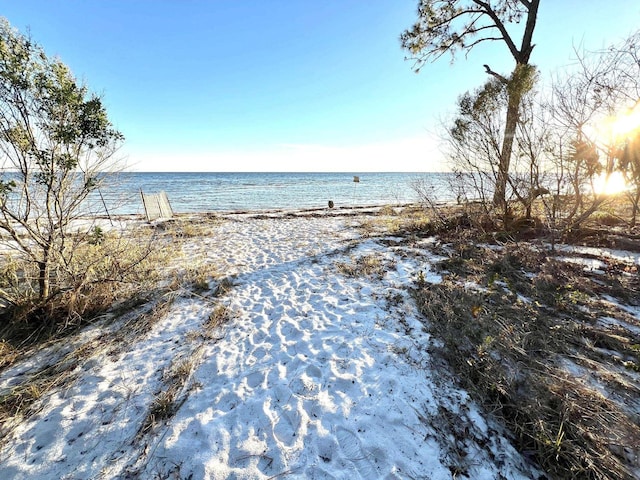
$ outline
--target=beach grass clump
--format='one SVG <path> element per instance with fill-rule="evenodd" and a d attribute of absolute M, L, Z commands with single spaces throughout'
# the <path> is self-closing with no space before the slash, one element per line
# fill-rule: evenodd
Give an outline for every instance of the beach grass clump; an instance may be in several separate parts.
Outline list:
<path fill-rule="evenodd" d="M 213 296 L 217 297 L 226 295 L 233 287 L 234 285 L 233 281 L 231 277 L 224 277 L 217 280 L 217 283 L 215 287 L 213 292 Z"/>
<path fill-rule="evenodd" d="M 19 355 L 19 351 L 12 345 L 8 342 L 4 340 L 0 340 L 0 371 L 4 368 L 13 364 Z"/>
<path fill-rule="evenodd" d="M 38 411 L 47 395 L 56 389 L 71 385 L 78 375 L 77 368 L 90 349 L 79 348 L 63 356 L 50 364 L 46 364 L 23 376 L 17 384 L 0 391 L 0 439 L 10 440 L 9 432 L 12 428 Z M 96 342 L 90 342 L 94 348 Z"/>
<path fill-rule="evenodd" d="M 203 263 L 198 265 L 190 265 L 175 274 L 173 278 L 172 289 L 183 289 L 200 295 L 210 290 L 215 278 L 219 276 L 217 270 L 210 264 Z"/>
<path fill-rule="evenodd" d="M 35 413 L 45 396 L 53 390 L 72 383 L 77 376 L 66 368 L 60 369 L 57 365 L 40 371 L 37 375 L 32 375 L 29 379 L 15 386 L 0 393 L 0 438 L 9 439 L 8 432 L 15 426 Z"/>
<path fill-rule="evenodd" d="M 187 397 L 186 387 L 197 365 L 202 352 L 202 348 L 198 347 L 191 352 L 188 356 L 175 359 L 169 367 L 164 372 L 162 378 L 163 386 L 154 396 L 149 408 L 147 414 L 138 431 L 138 438 L 156 428 L 159 423 L 172 417 L 184 402 Z"/>
<path fill-rule="evenodd" d="M 391 205 L 383 205 L 378 212 L 378 215 L 383 216 L 394 216 L 398 215 L 398 212 L 396 208 Z"/>
<path fill-rule="evenodd" d="M 498 250 L 477 246 L 461 245 L 452 248 L 452 256 L 439 267 L 445 272 L 441 284 L 416 283 L 415 298 L 429 329 L 441 342 L 442 347 L 433 347 L 434 353 L 444 358 L 473 397 L 510 429 L 520 450 L 535 459 L 552 478 L 632 479 L 637 471 L 640 440 L 639 412 L 624 399 L 640 395 L 640 376 L 633 368 L 638 357 L 634 347 L 640 339 L 633 329 L 617 328 L 614 332 L 597 321 L 601 313 L 618 318 L 621 325 L 631 320 L 622 309 L 612 309 L 602 304 L 598 296 L 608 291 L 606 285 L 616 274 L 588 274 L 572 265 L 523 246 Z M 630 277 L 626 287 L 638 295 L 638 280 Z M 576 371 L 581 371 L 581 380 L 576 379 Z"/>
<path fill-rule="evenodd" d="M 215 228 L 219 226 L 223 220 L 212 213 L 207 215 L 199 215 L 196 219 L 194 216 L 182 215 L 178 215 L 170 219 L 154 224 L 153 228 L 164 236 L 172 238 L 175 240 L 184 240 L 207 237 L 215 234 Z"/>
<path fill-rule="evenodd" d="M 382 208 L 375 217 L 362 218 L 357 226 L 364 237 L 369 237 L 385 235 L 393 235 L 414 234 L 424 236 L 429 236 L 438 233 L 441 229 L 453 228 L 455 222 L 450 223 L 443 223 L 440 219 L 433 216 L 429 211 L 419 207 L 406 207 L 400 210 L 392 207 Z"/>
<path fill-rule="evenodd" d="M 216 329 L 230 320 L 232 316 L 231 310 L 227 306 L 223 304 L 217 304 L 213 309 L 209 315 L 204 325 L 204 331 L 210 331 Z"/>
<path fill-rule="evenodd" d="M 352 257 L 350 262 L 338 262 L 336 265 L 338 271 L 343 275 L 350 277 L 373 276 L 380 278 L 382 278 L 392 265 L 388 262 L 384 262 L 380 256 L 373 254 L 370 254 L 357 257 Z"/>

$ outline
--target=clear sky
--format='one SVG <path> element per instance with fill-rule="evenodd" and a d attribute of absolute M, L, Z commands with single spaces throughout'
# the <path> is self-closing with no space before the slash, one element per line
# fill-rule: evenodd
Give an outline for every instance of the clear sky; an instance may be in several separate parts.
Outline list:
<path fill-rule="evenodd" d="M 91 89 L 102 95 L 111 120 L 127 139 L 120 152 L 133 171 L 435 171 L 445 170 L 434 135 L 442 118 L 452 111 L 458 95 L 482 84 L 487 78 L 482 65 L 488 62 L 494 71 L 509 73 L 513 62 L 503 44 L 483 45 L 467 58 L 461 55 L 453 65 L 444 57 L 415 75 L 400 46 L 399 35 L 415 21 L 417 0 L 2 0 L 0 12 L 20 31 L 28 31 L 49 55 L 59 56 Z M 582 43 L 588 48 L 597 49 L 622 39 L 640 26 L 640 0 L 542 0 L 531 62 L 537 64 L 544 75 L 571 62 L 573 46 Z"/>

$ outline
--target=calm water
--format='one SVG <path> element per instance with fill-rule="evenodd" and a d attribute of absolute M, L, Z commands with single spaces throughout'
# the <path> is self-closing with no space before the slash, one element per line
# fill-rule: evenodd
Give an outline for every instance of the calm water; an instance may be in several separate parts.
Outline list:
<path fill-rule="evenodd" d="M 439 201 L 452 201 L 447 182 L 448 173 L 241 173 L 131 173 L 110 174 L 105 186 L 99 189 L 110 214 L 144 214 L 139 191 L 147 193 L 166 191 L 174 211 L 178 213 L 241 210 L 258 210 L 326 207 L 330 199 L 337 207 L 413 203 L 419 198 L 411 186 L 417 181 L 424 182 Z M 92 209 L 97 213 L 105 209 L 99 196 L 94 196 Z M 354 182 L 354 175 L 359 176 L 359 183 Z"/>

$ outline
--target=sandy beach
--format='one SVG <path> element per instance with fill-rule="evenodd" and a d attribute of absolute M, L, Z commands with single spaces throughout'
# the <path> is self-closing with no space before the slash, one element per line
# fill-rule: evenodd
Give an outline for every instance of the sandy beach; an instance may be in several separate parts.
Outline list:
<path fill-rule="evenodd" d="M 589 9 L 587 2 L 444 0 L 345 2 L 155 2 L 113 1 L 60 2 L 25 0 L 4 3 L 0 19 L 0 480 L 640 480 L 640 1 Z"/>
<path fill-rule="evenodd" d="M 437 284 L 442 278 L 430 268 L 438 258 L 433 249 L 436 238 L 423 238 L 407 243 L 387 235 L 372 235 L 359 228 L 368 215 L 328 215 L 322 212 L 312 215 L 221 215 L 208 235 L 185 239 L 180 246 L 181 263 L 193 269 L 219 273 L 204 292 L 178 291 L 146 332 L 131 337 L 126 333 L 138 321 L 140 312 L 130 312 L 113 321 L 98 322 L 75 336 L 15 363 L 0 374 L 0 393 L 6 393 L 47 365 L 73 360 L 72 380 L 40 397 L 35 414 L 8 429 L 0 453 L 0 479 L 88 479 L 169 478 L 194 479 L 434 479 L 522 479 L 541 478 L 541 473 L 514 449 L 508 436 L 458 387 L 446 365 L 428 354 L 431 338 L 408 290 L 419 273 L 428 283 Z M 172 388 L 172 409 L 162 416 L 158 401 Z M 222 308 L 228 317 L 220 326 L 209 328 L 211 317 Z M 104 341 L 115 336 L 118 342 Z"/>

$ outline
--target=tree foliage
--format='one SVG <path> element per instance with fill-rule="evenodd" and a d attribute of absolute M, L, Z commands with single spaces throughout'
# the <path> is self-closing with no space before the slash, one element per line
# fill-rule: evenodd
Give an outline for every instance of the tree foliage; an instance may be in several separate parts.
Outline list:
<path fill-rule="evenodd" d="M 82 214 L 89 194 L 101 184 L 101 172 L 110 170 L 115 163 L 114 154 L 122 136 L 110 123 L 101 99 L 75 80 L 67 66 L 58 59 L 49 57 L 31 38 L 16 31 L 5 19 L 0 19 L 0 229 L 24 258 L 38 265 L 38 297 L 44 301 L 51 294 L 50 283 L 53 267 L 63 267 L 72 254 L 70 228 L 71 222 Z"/>
<path fill-rule="evenodd" d="M 522 64 L 528 63 L 533 49 L 532 38 L 536 20 L 539 0 L 420 0 L 418 7 L 418 21 L 401 35 L 402 46 L 412 54 L 418 70 L 426 61 L 437 59 L 447 53 L 454 54 L 459 51 L 468 53 L 479 44 L 490 41 L 501 41 L 505 43 L 516 62 Z M 509 25 L 521 22 L 526 17 L 526 27 L 519 47 L 514 36 L 509 30 Z"/>

